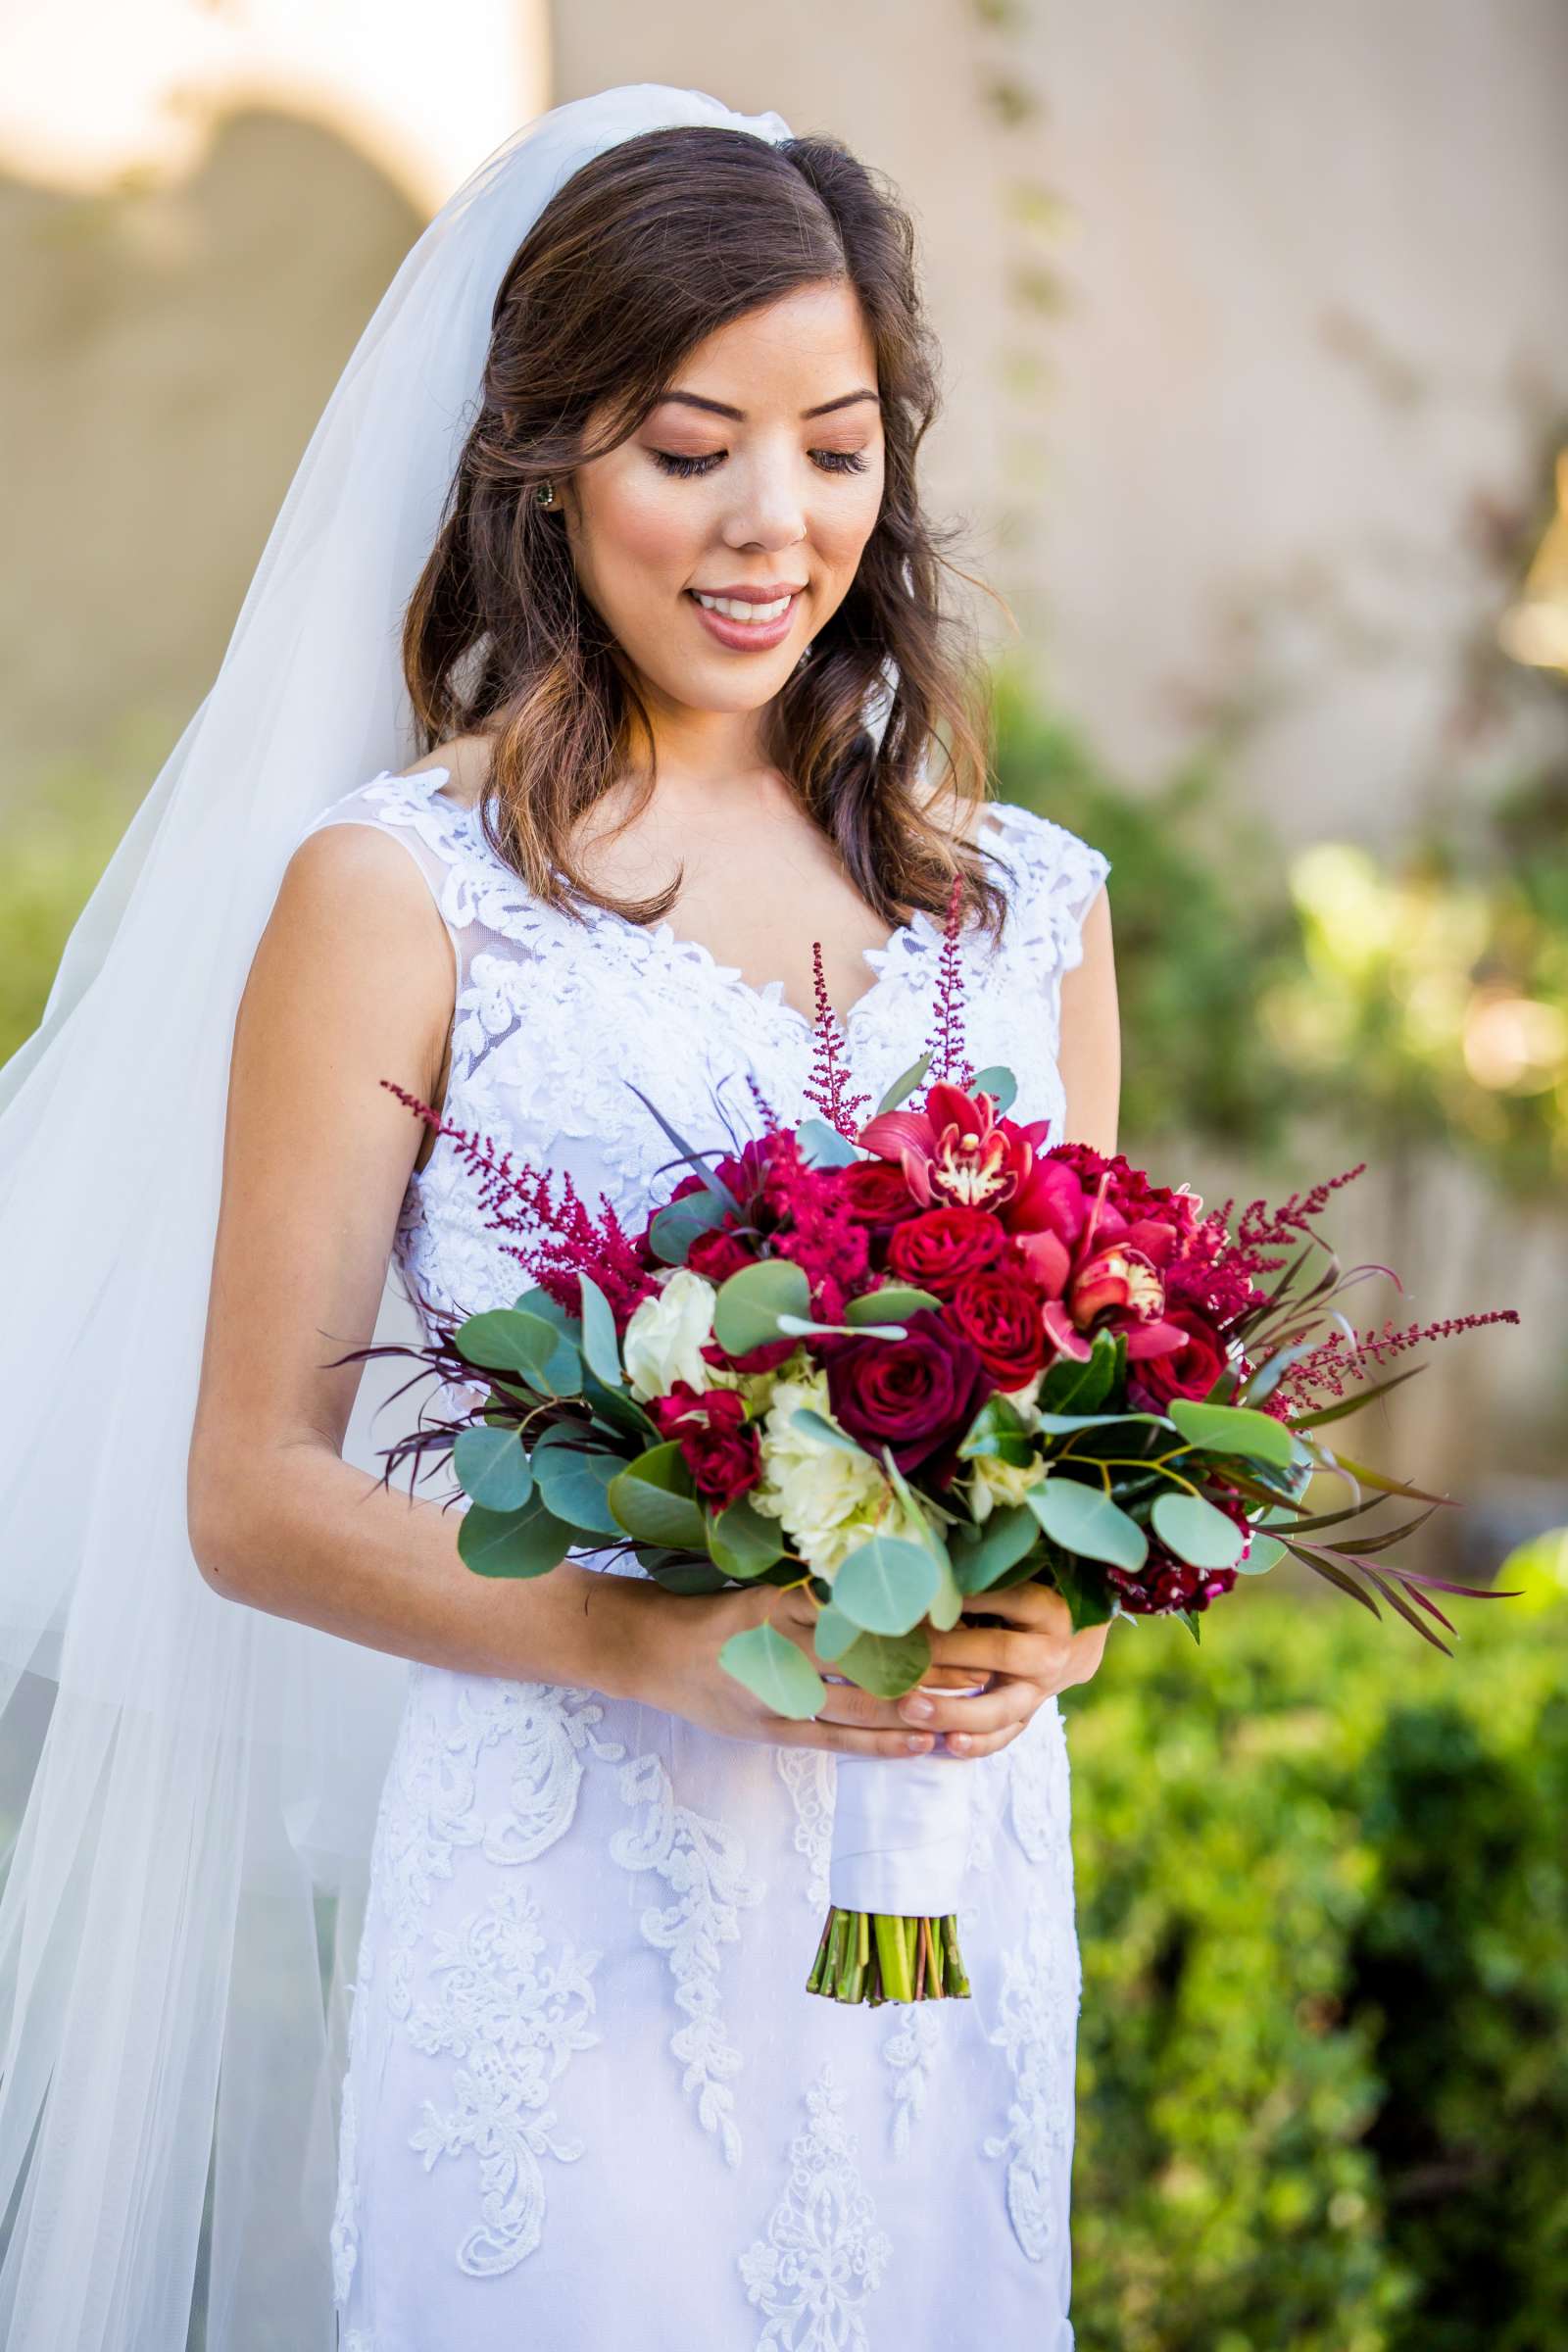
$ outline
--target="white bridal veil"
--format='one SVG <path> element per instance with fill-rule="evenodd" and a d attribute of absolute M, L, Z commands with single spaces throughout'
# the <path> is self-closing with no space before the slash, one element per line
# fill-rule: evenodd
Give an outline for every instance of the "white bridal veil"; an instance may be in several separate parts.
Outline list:
<path fill-rule="evenodd" d="M 398 652 L 401 612 L 432 543 L 480 378 L 498 282 L 536 216 L 572 171 L 621 139 L 658 126 L 714 123 L 779 142 L 792 134 L 777 114 L 739 115 L 699 91 L 639 83 L 556 108 L 525 126 L 465 182 L 416 242 L 366 330 L 314 434 L 262 558 L 218 678 L 148 795 L 72 935 L 39 1031 L 0 1072 L 0 1237 L 5 1256 L 0 1415 L 0 1833 L 10 1852 L 0 1930 L 0 2342 L 23 2352 L 329 2352 L 334 2340 L 329 2259 L 340 2054 L 373 1817 L 407 1677 L 403 1662 L 218 1597 L 200 1578 L 186 1540 L 185 1472 L 217 1216 L 231 1022 L 290 850 L 319 808 L 414 751 Z M 376 1336 L 412 1330 L 408 1304 L 390 1274 Z M 368 1377 L 346 1451 L 372 1468 Z"/>

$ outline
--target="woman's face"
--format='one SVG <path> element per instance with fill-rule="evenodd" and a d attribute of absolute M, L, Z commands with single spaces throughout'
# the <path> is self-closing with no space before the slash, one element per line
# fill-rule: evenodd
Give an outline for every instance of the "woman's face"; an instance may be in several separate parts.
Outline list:
<path fill-rule="evenodd" d="M 581 585 L 657 702 L 710 711 L 747 712 L 779 692 L 810 640 L 844 599 L 881 509 L 884 450 L 873 345 L 855 293 L 846 283 L 808 286 L 724 325 L 692 351 L 663 399 L 627 442 L 578 467 L 564 486 L 566 526 Z M 711 610 L 717 598 L 741 600 L 737 611 Z"/>

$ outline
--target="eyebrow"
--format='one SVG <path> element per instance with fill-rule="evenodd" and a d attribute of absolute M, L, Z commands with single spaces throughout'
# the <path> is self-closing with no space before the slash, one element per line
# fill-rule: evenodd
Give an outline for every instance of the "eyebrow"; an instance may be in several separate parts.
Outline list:
<path fill-rule="evenodd" d="M 745 412 L 733 406 L 688 392 L 676 390 L 664 394 L 659 404 L 679 403 L 737 421 L 745 421 Z M 858 388 L 835 399 L 806 410 L 800 413 L 802 420 L 812 418 L 865 400 L 878 401 L 880 396 L 870 388 Z"/>

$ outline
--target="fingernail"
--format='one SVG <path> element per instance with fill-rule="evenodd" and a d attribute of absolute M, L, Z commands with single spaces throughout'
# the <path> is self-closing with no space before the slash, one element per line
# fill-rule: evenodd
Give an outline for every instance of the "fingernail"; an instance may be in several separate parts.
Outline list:
<path fill-rule="evenodd" d="M 960 1754 L 966 1754 L 970 1751 L 971 1741 L 969 1736 L 961 1734 L 950 1734 L 948 1743 L 950 1751 Z"/>
<path fill-rule="evenodd" d="M 906 1746 L 909 1751 L 916 1753 L 923 1752 L 929 1743 L 926 1738 L 911 1735 L 906 1740 Z"/>
<path fill-rule="evenodd" d="M 934 1705 L 930 1699 L 919 1695 L 909 1695 L 901 1702 L 901 1710 L 907 1721 L 929 1722 L 934 1714 Z"/>

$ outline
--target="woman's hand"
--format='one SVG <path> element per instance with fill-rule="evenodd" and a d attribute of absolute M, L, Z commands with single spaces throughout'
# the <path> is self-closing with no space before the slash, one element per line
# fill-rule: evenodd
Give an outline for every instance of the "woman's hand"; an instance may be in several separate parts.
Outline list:
<path fill-rule="evenodd" d="M 990 1753 L 1014 1740 L 1046 1698 L 1092 1678 L 1100 1666 L 1109 1627 L 1104 1624 L 1073 1634 L 1066 1604 L 1054 1590 L 1038 1582 L 1031 1582 L 966 1598 L 960 1623 L 950 1632 L 932 1634 L 933 1665 L 922 1684 L 896 1704 L 906 1725 L 945 1735 L 948 1752 L 970 1758 Z M 992 1678 L 985 1691 L 969 1697 L 942 1695 L 942 1682 L 978 1681 L 988 1674 Z"/>
<path fill-rule="evenodd" d="M 956 1628 L 931 1634 L 933 1663 L 920 1687 L 898 1700 L 878 1700 L 853 1685 L 829 1680 L 827 1702 L 818 1718 L 802 1721 L 778 1716 L 718 1664 L 718 1653 L 729 1637 L 766 1620 L 800 1646 L 825 1676 L 835 1669 L 815 1655 L 811 1639 L 817 1610 L 803 1590 L 749 1586 L 695 1599 L 650 1591 L 627 1692 L 709 1730 L 734 1738 L 866 1755 L 906 1756 L 929 1753 L 942 1734 L 953 1756 L 977 1757 L 1006 1745 L 1021 1732 L 1045 1698 L 1091 1678 L 1100 1666 L 1108 1626 L 1073 1634 L 1065 1602 L 1046 1585 L 1030 1583 L 969 1598 Z M 990 1687 L 975 1696 L 944 1696 L 944 1684 L 966 1688 L 987 1677 Z"/>

